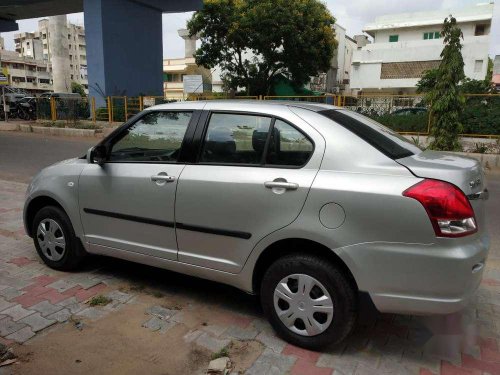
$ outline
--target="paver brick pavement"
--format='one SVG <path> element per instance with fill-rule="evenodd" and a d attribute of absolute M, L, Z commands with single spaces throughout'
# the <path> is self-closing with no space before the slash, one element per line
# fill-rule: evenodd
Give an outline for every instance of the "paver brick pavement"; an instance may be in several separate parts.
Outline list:
<path fill-rule="evenodd" d="M 152 331 L 158 330 L 163 333 L 170 328 L 184 325 L 186 329 L 181 341 L 216 352 L 236 341 L 258 341 L 265 347 L 256 360 L 247 367 L 245 374 L 344 374 L 416 374 L 420 375 L 475 374 L 500 374 L 500 245 L 498 239 L 493 241 L 483 280 L 473 302 L 460 313 L 442 317 L 427 318 L 389 314 L 368 314 L 368 318 L 360 320 L 353 335 L 341 347 L 327 348 L 320 352 L 309 351 L 290 345 L 277 336 L 263 317 L 235 311 L 223 302 L 219 304 L 220 312 L 214 316 L 208 312 L 206 320 L 211 322 L 198 327 L 186 326 L 184 321 L 190 322 L 189 311 L 212 311 L 203 297 L 194 298 L 189 308 L 181 312 L 161 306 L 151 306 L 145 313 L 144 325 Z M 22 219 L 23 194 L 17 192 L 25 189 L 26 185 L 0 180 L 0 342 L 25 342 L 44 329 L 55 324 L 68 321 L 75 314 L 84 319 L 100 319 L 105 315 L 119 313 L 118 307 L 127 303 L 134 303 L 134 295 L 141 292 L 128 293 L 117 289 L 119 284 L 133 284 L 126 274 L 108 268 L 100 269 L 99 263 L 77 273 L 58 272 L 45 266 L 38 257 L 31 240 L 23 234 Z M 113 300 L 107 308 L 90 307 L 85 302 L 97 294 L 103 294 Z"/>

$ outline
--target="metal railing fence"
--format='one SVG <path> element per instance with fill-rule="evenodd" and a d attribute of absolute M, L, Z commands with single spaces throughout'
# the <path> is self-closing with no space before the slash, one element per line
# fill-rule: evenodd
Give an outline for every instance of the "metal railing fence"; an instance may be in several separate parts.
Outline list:
<path fill-rule="evenodd" d="M 402 134 L 415 135 L 429 135 L 433 120 L 430 104 L 426 102 L 422 95 L 363 95 L 359 96 L 339 95 L 304 96 L 240 96 L 232 97 L 217 95 L 197 95 L 188 97 L 187 101 L 233 99 L 260 100 L 276 100 L 299 101 L 324 104 L 346 108 L 367 116 Z M 162 96 L 140 96 L 136 97 L 120 96 L 110 96 L 105 98 L 103 105 L 96 106 L 96 98 L 37 98 L 37 119 L 54 121 L 64 120 L 71 124 L 81 120 L 96 122 L 123 122 L 146 108 L 160 104 L 183 100 L 179 98 L 170 98 Z M 466 105 L 459 121 L 463 124 L 463 136 L 489 138 L 500 138 L 500 94 L 465 94 Z"/>

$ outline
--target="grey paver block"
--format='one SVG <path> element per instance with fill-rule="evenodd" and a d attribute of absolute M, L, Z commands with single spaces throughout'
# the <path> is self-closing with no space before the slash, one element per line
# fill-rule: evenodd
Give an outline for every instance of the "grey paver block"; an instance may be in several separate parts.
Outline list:
<path fill-rule="evenodd" d="M 70 310 L 70 312 L 74 314 L 86 308 L 86 305 L 78 302 L 78 301 L 75 297 L 71 297 L 69 298 L 64 300 L 56 304 L 57 305 L 62 306 Z"/>
<path fill-rule="evenodd" d="M 203 330 L 213 335 L 213 336 L 217 336 L 217 337 L 221 335 L 225 332 L 228 327 L 227 326 L 211 325 L 207 325 L 202 327 Z"/>
<path fill-rule="evenodd" d="M 10 317 L 6 317 L 1 320 L 0 321 L 0 336 L 4 337 L 13 333 L 27 326 L 21 322 L 14 322 Z"/>
<path fill-rule="evenodd" d="M 5 299 L 2 297 L 0 297 L 0 312 L 11 307 L 15 305 L 15 303 L 10 302 Z"/>
<path fill-rule="evenodd" d="M 203 334 L 203 331 L 197 330 L 193 330 L 195 331 L 191 331 L 184 335 L 183 338 L 186 343 L 190 343 L 196 340 L 199 336 Z"/>
<path fill-rule="evenodd" d="M 218 339 L 213 337 L 206 333 L 201 334 L 196 340 L 197 344 L 204 347 L 209 350 L 213 352 L 217 352 L 228 345 L 229 345 L 230 341 L 229 339 Z"/>
<path fill-rule="evenodd" d="M 146 310 L 146 313 L 157 317 L 164 320 L 168 319 L 173 315 L 177 312 L 176 311 L 165 308 L 161 306 L 152 306 Z"/>
<path fill-rule="evenodd" d="M 16 288 L 9 286 L 9 287 L 2 290 L 0 290 L 0 296 L 4 297 L 6 300 L 10 300 L 23 294 L 24 294 L 24 292 Z"/>
<path fill-rule="evenodd" d="M 354 374 L 356 368 L 357 362 L 352 358 L 343 358 L 341 355 L 324 353 L 320 355 L 316 365 L 319 367 L 334 368 L 339 372 L 344 375 L 350 375 Z"/>
<path fill-rule="evenodd" d="M 54 305 L 50 303 L 51 302 L 45 300 L 29 308 L 31 309 L 39 312 L 42 316 L 46 316 L 54 313 L 62 309 L 64 307 L 62 306 Z"/>
<path fill-rule="evenodd" d="M 78 284 L 84 289 L 88 289 L 102 282 L 101 281 L 100 279 L 85 279 L 78 282 Z"/>
<path fill-rule="evenodd" d="M 269 349 L 266 349 L 246 372 L 245 374 L 250 375 L 260 375 L 264 374 L 269 375 L 276 375 L 288 373 L 288 372 L 296 361 L 295 357 L 278 354 Z"/>
<path fill-rule="evenodd" d="M 34 311 L 23 308 L 21 305 L 18 304 L 2 311 L 2 315 L 7 315 L 11 317 L 13 321 L 17 321 L 34 313 Z"/>
<path fill-rule="evenodd" d="M 179 323 L 182 323 L 184 320 L 184 313 L 181 311 L 177 311 L 169 320 Z"/>
<path fill-rule="evenodd" d="M 7 336 L 6 339 L 13 340 L 19 343 L 23 343 L 34 336 L 35 336 L 35 334 L 32 329 L 28 326 L 25 327 Z"/>
<path fill-rule="evenodd" d="M 152 318 L 145 322 L 142 326 L 149 329 L 153 331 L 159 331 L 160 333 L 164 333 L 171 328 L 177 324 L 177 323 L 172 321 L 164 320 L 156 316 L 153 316 Z"/>
<path fill-rule="evenodd" d="M 54 289 L 61 293 L 66 291 L 76 286 L 76 284 L 63 279 L 60 279 L 46 286 Z"/>
<path fill-rule="evenodd" d="M 404 364 L 397 361 L 391 358 L 383 357 L 380 362 L 378 370 L 384 374 L 405 375 L 412 375 L 416 373 L 414 368 L 407 368 Z"/>
<path fill-rule="evenodd" d="M 51 320 L 55 320 L 59 322 L 64 322 L 68 320 L 71 316 L 72 314 L 68 309 L 64 308 L 63 309 L 56 312 L 52 314 L 47 316 L 47 319 Z"/>
<path fill-rule="evenodd" d="M 267 332 L 261 332 L 256 338 L 256 340 L 262 343 L 265 347 L 270 349 L 274 352 L 277 353 L 281 353 L 285 346 L 286 346 L 286 342 L 274 335 L 266 333 Z"/>
<path fill-rule="evenodd" d="M 268 321 L 261 319 L 255 319 L 251 324 L 256 330 L 260 332 L 264 332 L 268 334 L 269 335 L 273 333 L 274 333 L 274 331 L 272 327 Z"/>
<path fill-rule="evenodd" d="M 225 338 L 226 337 L 233 338 L 240 340 L 251 340 L 255 338 L 258 334 L 259 333 L 255 330 L 251 328 L 245 329 L 235 326 L 230 326 L 224 333 Z"/>
<path fill-rule="evenodd" d="M 117 290 L 114 290 L 114 291 L 107 293 L 106 296 L 107 297 L 113 300 L 113 302 L 116 302 L 124 304 L 125 303 L 129 301 L 133 296 L 132 294 L 121 292 Z"/>
<path fill-rule="evenodd" d="M 107 314 L 107 311 L 93 307 L 88 307 L 76 313 L 76 315 L 84 317 L 89 319 L 94 320 L 101 318 Z"/>
<path fill-rule="evenodd" d="M 40 313 L 35 313 L 33 314 L 28 316 L 20 320 L 19 322 L 22 323 L 26 324 L 30 326 L 34 332 L 37 332 L 51 325 L 56 323 L 56 321 L 47 319 L 41 316 Z"/>

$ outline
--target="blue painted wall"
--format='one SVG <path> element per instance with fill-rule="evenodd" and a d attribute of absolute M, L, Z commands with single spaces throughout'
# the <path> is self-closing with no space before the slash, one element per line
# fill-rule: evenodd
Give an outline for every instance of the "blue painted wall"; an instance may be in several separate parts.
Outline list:
<path fill-rule="evenodd" d="M 119 95 L 136 96 L 141 94 L 150 95 L 163 95 L 162 58 L 162 12 L 127 0 L 84 0 L 84 17 L 86 36 L 89 91 L 90 96 L 96 97 L 97 106 L 105 104 L 102 95 Z"/>

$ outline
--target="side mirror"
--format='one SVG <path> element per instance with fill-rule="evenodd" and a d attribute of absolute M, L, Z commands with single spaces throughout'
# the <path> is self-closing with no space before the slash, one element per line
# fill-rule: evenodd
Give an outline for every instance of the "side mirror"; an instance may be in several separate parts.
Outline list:
<path fill-rule="evenodd" d="M 107 154 L 107 150 L 105 146 L 103 145 L 97 145 L 91 150 L 90 155 L 90 163 L 95 163 L 99 165 L 102 165 L 106 160 Z"/>

